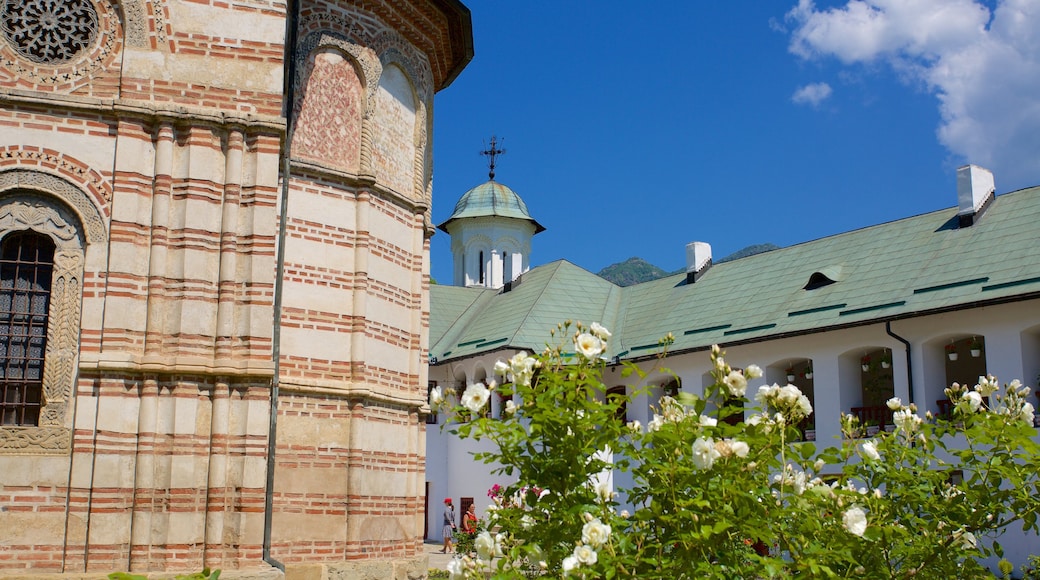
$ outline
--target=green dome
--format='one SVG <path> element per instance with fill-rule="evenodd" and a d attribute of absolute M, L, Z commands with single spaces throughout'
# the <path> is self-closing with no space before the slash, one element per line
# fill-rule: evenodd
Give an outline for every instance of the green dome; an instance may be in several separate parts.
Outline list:
<path fill-rule="evenodd" d="M 535 233 L 545 231 L 544 227 L 531 217 L 523 200 L 512 190 L 507 186 L 491 180 L 469 190 L 459 199 L 451 216 L 437 227 L 446 233 L 448 225 L 459 219 L 496 216 L 530 221 L 535 225 Z"/>

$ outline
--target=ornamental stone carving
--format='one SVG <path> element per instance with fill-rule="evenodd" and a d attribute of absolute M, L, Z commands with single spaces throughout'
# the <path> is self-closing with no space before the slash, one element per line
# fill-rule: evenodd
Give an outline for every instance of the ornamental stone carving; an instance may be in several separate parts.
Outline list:
<path fill-rule="evenodd" d="M 17 53 L 32 62 L 50 64 L 61 64 L 72 60 L 92 46 L 98 34 L 98 15 L 91 0 L 4 0 L 0 22 L 4 37 Z"/>
<path fill-rule="evenodd" d="M 107 65 L 120 42 L 119 37 L 120 16 L 109 0 L 0 0 L 0 55 L 8 72 L 32 84 L 56 87 L 71 87 L 87 81 L 99 69 Z"/>
<path fill-rule="evenodd" d="M 65 454 L 71 449 L 71 432 L 67 419 L 74 381 L 79 332 L 81 291 L 84 262 L 83 236 L 74 213 L 56 200 L 29 192 L 20 191 L 0 198 L 0 239 L 9 232 L 30 230 L 49 236 L 57 246 L 52 277 L 43 380 L 43 405 L 38 426 L 0 427 L 0 454 Z"/>

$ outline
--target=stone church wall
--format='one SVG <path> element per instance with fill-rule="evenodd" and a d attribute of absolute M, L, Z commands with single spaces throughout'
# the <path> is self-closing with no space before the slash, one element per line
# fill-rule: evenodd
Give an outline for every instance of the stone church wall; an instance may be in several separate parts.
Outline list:
<path fill-rule="evenodd" d="M 40 414 L 37 424 L 0 426 L 0 577 L 192 570 L 205 566 L 263 574 L 265 520 L 271 523 L 271 557 L 286 565 L 288 575 L 332 573 L 397 577 L 423 570 L 422 529 L 425 376 L 430 178 L 431 95 L 465 64 L 453 42 L 468 43 L 468 14 L 439 0 L 408 2 L 300 2 L 291 135 L 282 112 L 286 3 L 266 0 L 69 0 L 54 29 L 72 36 L 60 44 L 27 37 L 54 3 L 3 1 L 0 70 L 0 238 L 23 229 L 38 232 L 56 244 Z M 275 385 L 279 392 L 273 490 L 267 487 L 271 402 Z M 288 197 L 282 202 L 283 150 L 292 144 Z M 285 211 L 284 268 L 278 269 L 280 213 Z M 278 299 L 282 307 L 278 329 L 273 322 Z"/>

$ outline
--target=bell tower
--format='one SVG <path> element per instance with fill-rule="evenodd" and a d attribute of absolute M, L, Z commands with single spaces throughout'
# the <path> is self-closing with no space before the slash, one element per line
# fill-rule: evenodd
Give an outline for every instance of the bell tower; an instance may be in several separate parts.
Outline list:
<path fill-rule="evenodd" d="M 497 140 L 493 135 L 489 147 L 479 153 L 489 158 L 489 180 L 468 191 L 459 199 L 451 216 L 437 227 L 451 236 L 453 260 L 453 286 L 499 288 L 512 281 L 528 270 L 532 237 L 546 228 L 532 218 L 524 201 L 512 189 L 494 180 L 497 157 L 506 152 L 498 146 Z"/>

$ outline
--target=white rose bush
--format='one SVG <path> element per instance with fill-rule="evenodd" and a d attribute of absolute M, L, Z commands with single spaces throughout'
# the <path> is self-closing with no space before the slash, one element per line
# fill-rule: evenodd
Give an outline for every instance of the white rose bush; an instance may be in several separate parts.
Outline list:
<path fill-rule="evenodd" d="M 503 382 L 467 391 L 454 411 L 478 418 L 492 391 L 515 402 L 500 419 L 479 418 L 450 427 L 462 438 L 491 439 L 497 449 L 476 456 L 516 483 L 501 488 L 490 531 L 477 538 L 477 559 L 454 560 L 448 570 L 452 578 L 844 578 L 960 578 L 993 577 L 979 562 L 991 556 L 1003 557 L 998 536 L 1012 526 L 1037 533 L 1040 504 L 1040 458 L 1028 388 L 1015 381 L 1001 389 L 994 377 L 984 377 L 971 389 L 955 384 L 946 390 L 954 411 L 950 417 L 919 416 L 916 407 L 894 398 L 888 401 L 896 428 L 865 440 L 855 418 L 842 415 L 843 438 L 825 450 L 802 438 L 797 426 L 814 411 L 808 398 L 793 385 L 747 386 L 763 375 L 759 366 L 731 367 L 718 347 L 711 349 L 714 382 L 701 396 L 686 392 L 659 398 L 647 426 L 620 418 L 617 411 L 636 395 L 655 392 L 640 384 L 647 375 L 634 364 L 622 364 L 621 379 L 636 386 L 625 396 L 609 396 L 602 379 L 610 333 L 604 326 L 564 323 L 553 332 L 562 342 L 537 355 L 521 352 L 494 367 Z M 603 473 L 627 473 L 632 486 L 611 492 L 603 487 Z M 672 338 L 661 340 L 661 360 Z"/>

